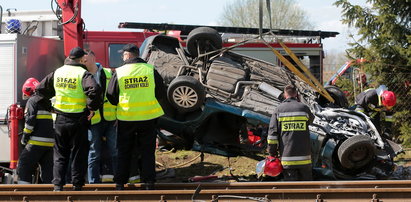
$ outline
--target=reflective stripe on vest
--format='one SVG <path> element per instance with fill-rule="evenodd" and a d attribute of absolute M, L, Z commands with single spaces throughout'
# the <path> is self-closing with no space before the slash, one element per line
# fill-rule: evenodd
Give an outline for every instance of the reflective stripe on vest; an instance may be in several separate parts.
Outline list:
<path fill-rule="evenodd" d="M 267 142 L 269 144 L 278 144 L 278 140 L 270 139 L 268 139 Z"/>
<path fill-rule="evenodd" d="M 28 125 L 26 122 L 24 129 L 22 130 L 26 133 L 31 133 L 33 131 L 34 127 L 35 126 Z"/>
<path fill-rule="evenodd" d="M 116 69 L 119 86 L 119 102 L 117 106 L 117 119 L 124 121 L 137 121 L 150 120 L 162 116 L 164 113 L 155 96 L 154 68 L 152 65 L 143 63 L 136 63 L 132 64 L 127 64 Z"/>
<path fill-rule="evenodd" d="M 50 112 L 43 110 L 38 110 L 37 112 L 36 119 L 52 119 L 52 116 Z"/>
<path fill-rule="evenodd" d="M 44 142 L 54 143 L 55 141 L 55 139 L 53 138 L 40 137 L 36 136 L 30 136 L 30 140 L 32 140 Z"/>
<path fill-rule="evenodd" d="M 37 141 L 33 140 L 29 140 L 28 143 L 28 144 L 40 146 L 51 147 L 55 146 L 54 145 L 54 143 L 46 142 Z"/>
<path fill-rule="evenodd" d="M 54 108 L 55 108 L 63 112 L 70 113 L 78 113 L 83 112 L 86 107 L 86 96 L 83 91 L 82 82 L 82 78 L 86 70 L 79 66 L 64 65 L 56 70 L 54 74 L 54 87 L 56 92 Z"/>
<path fill-rule="evenodd" d="M 133 176 L 129 178 L 128 182 L 131 183 L 137 183 L 141 182 L 140 176 L 138 175 L 134 176 Z"/>
<path fill-rule="evenodd" d="M 312 163 L 311 159 L 311 155 L 306 155 L 308 156 L 299 156 L 285 157 L 281 157 L 281 164 L 285 166 L 298 165 L 305 165 L 310 164 Z"/>
<path fill-rule="evenodd" d="M 28 140 L 28 144 L 40 146 L 52 147 L 54 146 L 54 142 L 55 142 L 54 138 L 47 138 L 43 137 L 31 136 L 29 142 Z"/>
<path fill-rule="evenodd" d="M 278 144 L 278 141 L 277 136 L 275 136 L 269 135 L 267 138 L 267 143 L 270 144 Z"/>
<path fill-rule="evenodd" d="M 295 116 L 291 117 L 279 117 L 279 121 L 308 121 L 308 117 L 306 116 Z"/>
<path fill-rule="evenodd" d="M 356 106 L 355 111 L 365 113 L 365 109 L 359 105 L 357 105 L 357 108 Z"/>
<path fill-rule="evenodd" d="M 106 92 L 105 91 L 104 95 L 103 114 L 104 119 L 108 121 L 112 121 L 116 119 L 116 106 L 113 105 L 108 101 L 106 96 Z M 100 110 L 97 110 L 91 120 L 91 124 L 93 125 L 99 123 L 101 120 Z M 107 69 L 103 67 L 103 71 L 106 76 L 106 90 L 107 91 L 109 83 L 110 80 L 112 76 L 110 71 Z"/>
<path fill-rule="evenodd" d="M 369 116 L 371 117 L 369 118 L 375 118 L 379 112 L 375 111 L 371 112 Z"/>
<path fill-rule="evenodd" d="M 385 121 L 388 122 L 393 122 L 394 120 L 392 115 L 388 116 L 386 114 L 385 119 Z"/>

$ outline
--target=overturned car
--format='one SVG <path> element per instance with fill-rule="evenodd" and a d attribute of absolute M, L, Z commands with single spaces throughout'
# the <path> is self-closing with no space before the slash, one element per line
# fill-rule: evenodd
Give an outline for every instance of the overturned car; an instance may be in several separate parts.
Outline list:
<path fill-rule="evenodd" d="M 166 113 L 159 121 L 160 130 L 159 137 L 172 146 L 225 155 L 243 155 L 264 150 L 264 144 L 242 144 L 239 140 L 240 133 L 244 133 L 248 126 L 263 127 L 269 124 L 270 117 L 275 107 L 282 101 L 282 91 L 286 85 L 293 84 L 298 88 L 300 100 L 311 108 L 316 118 L 310 128 L 312 143 L 312 153 L 314 176 L 323 179 L 383 179 L 389 177 L 394 168 L 393 158 L 402 150 L 400 146 L 380 135 L 368 117 L 362 113 L 346 109 L 348 104 L 343 94 L 338 88 L 331 86 L 325 88 L 336 101 L 331 103 L 315 92 L 313 88 L 287 69 L 267 62 L 236 53 L 227 48 L 222 48 L 222 40 L 218 32 L 208 27 L 202 27 L 192 30 L 187 38 L 186 47 L 182 47 L 178 39 L 163 35 L 158 35 L 147 38 L 140 48 L 141 57 L 149 63 L 154 65 L 168 86 L 167 95 L 168 100 L 160 101 Z M 262 139 L 264 142 L 264 132 L 261 132 Z"/>

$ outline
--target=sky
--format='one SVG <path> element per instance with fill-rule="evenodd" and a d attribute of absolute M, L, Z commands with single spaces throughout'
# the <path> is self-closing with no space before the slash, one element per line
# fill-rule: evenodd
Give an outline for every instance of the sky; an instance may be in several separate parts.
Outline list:
<path fill-rule="evenodd" d="M 225 6 L 236 0 L 209 0 L 205 1 L 201 0 L 135 0 L 82 0 L 82 17 L 86 25 L 86 29 L 90 31 L 118 31 L 117 25 L 121 22 L 162 23 L 200 25 L 218 25 L 218 20 L 222 13 Z M 341 9 L 333 5 L 334 0 L 294 0 L 307 14 L 309 19 L 315 26 L 314 30 L 329 31 L 335 31 L 341 33 L 336 37 L 323 40 L 324 49 L 327 51 L 343 51 L 348 48 L 347 44 L 349 41 L 348 33 L 355 33 L 355 30 L 346 26 L 341 23 Z M 17 9 L 18 11 L 29 10 L 51 10 L 51 0 L 0 0 L 0 6 L 2 6 L 4 11 L 9 8 Z M 365 0 L 350 0 L 353 4 L 365 5 Z M 125 31 L 133 31 L 127 30 L 121 29 Z"/>

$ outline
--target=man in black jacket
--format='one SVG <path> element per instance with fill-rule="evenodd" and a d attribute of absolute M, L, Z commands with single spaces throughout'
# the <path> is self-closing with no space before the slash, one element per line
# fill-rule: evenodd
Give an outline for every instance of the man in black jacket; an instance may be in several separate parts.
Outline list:
<path fill-rule="evenodd" d="M 55 138 L 56 142 L 54 146 L 54 155 L 53 182 L 55 191 L 62 191 L 63 187 L 66 183 L 65 178 L 70 158 L 72 162 L 71 167 L 72 182 L 74 190 L 81 190 L 85 182 L 85 175 L 87 171 L 88 142 L 87 137 L 87 129 L 94 112 L 102 105 L 102 94 L 101 89 L 91 74 L 87 70 L 84 64 L 86 61 L 86 53 L 82 48 L 76 47 L 71 50 L 68 63 L 51 73 L 42 80 L 38 88 L 38 92 L 46 99 L 50 99 L 55 96 L 55 102 L 53 106 L 57 115 L 55 123 L 56 136 Z"/>
<path fill-rule="evenodd" d="M 118 153 L 118 162 L 117 173 L 115 179 L 116 185 L 116 189 L 120 190 L 124 189 L 124 184 L 128 182 L 129 175 L 130 159 L 132 154 L 133 148 L 137 148 L 141 155 L 141 180 L 147 184 L 146 189 L 154 189 L 154 184 L 156 175 L 155 170 L 155 149 L 156 139 L 155 126 L 157 118 L 163 115 L 164 113 L 159 103 L 165 93 L 165 88 L 161 77 L 152 65 L 148 64 L 139 57 L 139 51 L 137 46 L 133 44 L 127 44 L 123 49 L 123 55 L 124 65 L 116 69 L 116 71 L 110 81 L 107 93 L 107 97 L 111 104 L 117 105 L 118 133 L 117 143 Z"/>
<path fill-rule="evenodd" d="M 284 90 L 284 95 L 285 99 L 275 110 L 271 118 L 270 123 L 268 137 L 268 149 L 270 156 L 276 157 L 279 151 L 281 158 L 281 163 L 283 167 L 283 172 L 284 180 L 289 181 L 304 180 L 302 181 L 312 180 L 311 146 L 309 128 L 308 129 L 309 124 L 313 122 L 314 116 L 310 111 L 309 107 L 297 100 L 297 91 L 295 87 L 291 85 L 287 85 Z"/>

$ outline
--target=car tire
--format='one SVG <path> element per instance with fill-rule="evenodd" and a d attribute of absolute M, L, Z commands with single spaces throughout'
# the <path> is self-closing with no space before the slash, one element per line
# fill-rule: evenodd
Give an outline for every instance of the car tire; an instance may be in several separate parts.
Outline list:
<path fill-rule="evenodd" d="M 338 156 L 341 166 L 347 169 L 358 169 L 363 167 L 367 165 L 374 158 L 375 154 L 376 148 L 371 138 L 367 136 L 363 135 L 357 135 L 352 137 L 351 137 L 346 140 L 342 143 L 338 149 Z"/>
<path fill-rule="evenodd" d="M 324 107 L 335 107 L 348 108 L 349 104 L 347 99 L 343 91 L 341 91 L 341 89 L 336 86 L 329 85 L 324 87 L 325 89 L 335 101 L 334 103 L 330 103 L 324 96 L 320 95 L 319 102 L 320 105 Z"/>
<path fill-rule="evenodd" d="M 167 91 L 167 95 L 168 99 L 172 106 L 182 113 L 194 111 L 201 107 L 203 105 L 205 98 L 205 90 L 203 85 L 196 79 L 190 76 L 179 76 L 174 79 L 170 84 Z"/>
<path fill-rule="evenodd" d="M 347 99 L 343 91 L 339 88 L 335 86 L 326 86 L 325 88 L 327 91 L 335 101 L 336 102 L 334 104 L 338 105 L 340 107 L 344 108 L 348 108 L 349 104 Z"/>
<path fill-rule="evenodd" d="M 222 48 L 222 39 L 220 35 L 215 29 L 208 27 L 198 27 L 200 28 L 193 29 L 189 34 L 187 38 L 187 50 L 190 55 L 194 57 L 196 57 L 200 54 L 197 49 L 198 45 L 201 48 L 200 51 L 202 53 L 210 52 L 214 50 L 216 50 Z"/>

